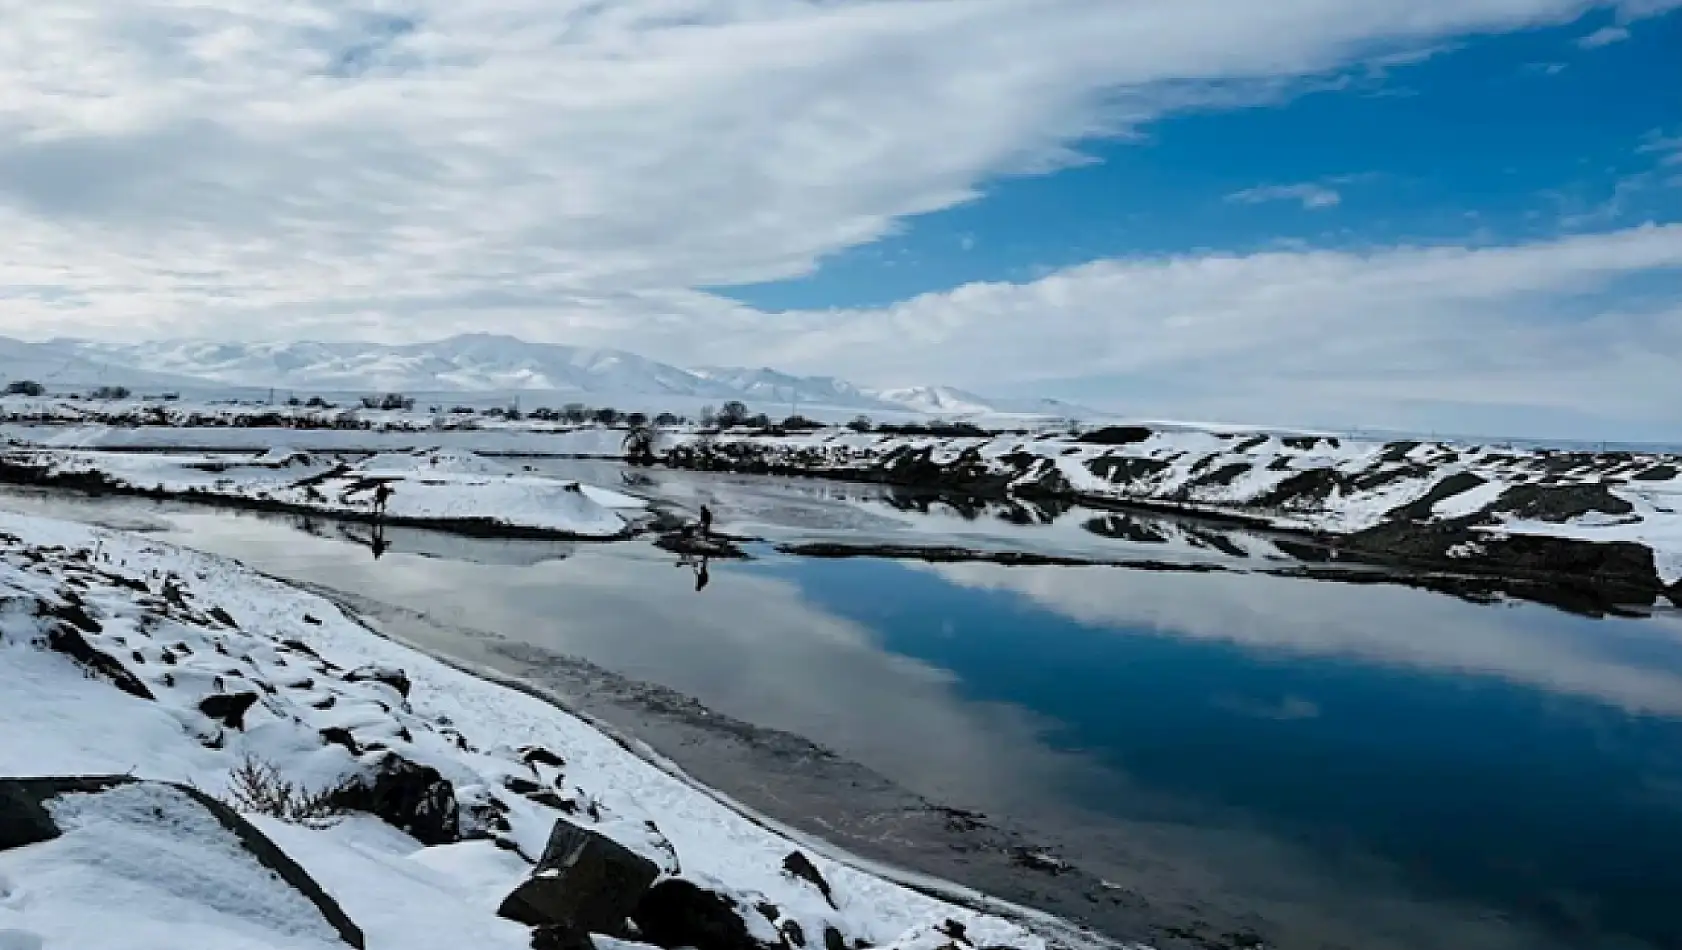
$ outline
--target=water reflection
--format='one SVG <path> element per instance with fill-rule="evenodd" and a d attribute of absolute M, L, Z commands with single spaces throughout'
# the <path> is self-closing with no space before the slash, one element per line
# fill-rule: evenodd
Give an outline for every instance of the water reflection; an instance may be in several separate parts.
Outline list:
<path fill-rule="evenodd" d="M 1126 630 L 1129 634 L 1222 641 L 1271 653 L 1322 656 L 1435 672 L 1493 677 L 1531 688 L 1596 700 L 1632 712 L 1682 716 L 1682 616 L 1666 612 L 1644 620 L 1591 621 L 1538 606 L 1514 604 L 1475 608 L 1434 594 L 1395 586 L 1342 586 L 1251 574 L 1230 574 L 1214 583 L 1194 575 L 1144 575 L 1093 568 L 1005 568 L 987 563 L 918 567 L 971 591 L 1010 592 L 1082 625 Z"/>

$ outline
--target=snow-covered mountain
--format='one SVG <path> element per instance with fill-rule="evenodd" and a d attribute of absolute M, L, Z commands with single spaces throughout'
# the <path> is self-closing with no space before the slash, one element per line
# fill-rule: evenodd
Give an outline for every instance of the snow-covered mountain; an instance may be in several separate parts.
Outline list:
<path fill-rule="evenodd" d="M 1088 408 L 1055 399 L 1004 399 L 985 397 L 968 391 L 946 386 L 920 386 L 875 391 L 876 399 L 911 410 L 937 416 L 957 416 L 987 414 L 1011 414 L 1076 418 L 1091 418 L 1100 415 Z"/>
<path fill-rule="evenodd" d="M 675 397 L 708 402 L 739 400 L 768 414 L 816 409 L 960 416 L 995 414 L 1090 417 L 1094 412 L 1055 401 L 995 400 L 951 388 L 926 386 L 873 391 L 834 377 L 792 375 L 769 368 L 709 367 L 685 369 L 624 351 L 528 342 L 505 335 L 469 334 L 429 343 L 394 345 L 362 343 L 233 343 L 199 340 L 179 340 L 132 343 L 61 339 L 47 344 L 25 344 L 94 365 L 186 377 L 228 386 L 281 388 L 292 391 L 399 391 L 413 393 L 484 393 L 514 391 L 577 394 L 578 398 Z"/>
<path fill-rule="evenodd" d="M 31 343 L 0 336 L 0 387 L 12 382 L 35 381 L 52 388 L 86 388 L 105 386 L 147 387 L 161 389 L 178 389 L 198 384 L 200 380 L 139 368 L 139 364 L 127 360 L 107 361 L 90 352 L 53 344 Z"/>

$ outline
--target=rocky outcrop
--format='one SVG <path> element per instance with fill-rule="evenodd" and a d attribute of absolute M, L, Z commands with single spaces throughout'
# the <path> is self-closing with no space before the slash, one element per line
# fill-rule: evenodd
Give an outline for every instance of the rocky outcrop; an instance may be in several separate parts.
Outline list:
<path fill-rule="evenodd" d="M 45 643 L 49 648 L 70 658 L 93 675 L 109 682 L 120 690 L 141 699 L 154 700 L 153 692 L 119 660 L 89 643 L 81 630 L 66 621 L 51 625 L 46 634 Z"/>
<path fill-rule="evenodd" d="M 411 681 L 406 672 L 400 668 L 375 665 L 368 665 L 351 670 L 342 677 L 346 683 L 369 681 L 382 683 L 391 687 L 402 697 L 406 699 L 409 695 L 412 687 Z"/>
<path fill-rule="evenodd" d="M 310 902 L 345 944 L 360 950 L 365 946 L 363 933 L 328 894 L 296 862 L 234 810 L 192 787 L 171 783 L 148 783 L 129 776 L 95 776 L 0 779 L 0 851 L 53 841 L 63 833 L 55 821 L 47 803 L 64 796 L 78 794 L 99 795 L 121 787 L 151 785 L 170 789 L 201 807 L 238 841 L 241 847 L 253 859 Z"/>
<path fill-rule="evenodd" d="M 804 853 L 795 850 L 783 860 L 783 868 L 786 873 L 810 884 L 818 890 L 832 909 L 838 909 L 831 886 L 818 869 Z"/>
<path fill-rule="evenodd" d="M 244 715 L 259 699 L 258 694 L 253 692 L 241 692 L 210 695 L 199 702 L 198 707 L 203 714 L 230 729 L 244 730 Z"/>
<path fill-rule="evenodd" d="M 695 950 L 768 950 L 769 945 L 754 939 L 736 904 L 727 897 L 680 879 L 669 879 L 655 886 L 643 898 L 633 916 L 643 940 L 668 950 L 691 948 Z"/>
<path fill-rule="evenodd" d="M 435 769 L 412 762 L 395 753 L 386 752 L 372 770 L 347 783 L 332 793 L 330 803 L 338 809 L 371 813 L 413 837 L 422 844 L 430 846 L 455 843 L 461 839 L 458 805 L 453 785 Z"/>
<path fill-rule="evenodd" d="M 558 819 L 532 875 L 520 884 L 503 902 L 498 912 L 503 917 L 534 926 L 567 928 L 588 933 L 620 934 L 660 872 L 655 864 L 602 835 Z"/>
<path fill-rule="evenodd" d="M 988 436 L 938 438 L 832 433 L 786 439 L 747 435 L 678 446 L 661 461 L 674 467 L 773 472 L 888 484 L 930 493 L 962 511 L 1005 501 L 1051 499 L 1108 508 L 1166 512 L 1244 526 L 1352 554 L 1361 561 L 1517 581 L 1529 592 L 1557 585 L 1560 599 L 1582 604 L 1598 599 L 1600 609 L 1676 598 L 1682 582 L 1661 580 L 1653 550 L 1640 538 L 1682 533 L 1682 507 L 1669 500 L 1682 492 L 1682 460 L 1672 456 L 1503 449 L 1412 441 L 1374 443 L 1320 436 L 1247 435 L 1121 425 L 1072 435 L 1007 433 Z M 1103 532 L 1130 541 L 1128 527 Z M 1231 546 L 1203 545 L 1238 557 Z"/>

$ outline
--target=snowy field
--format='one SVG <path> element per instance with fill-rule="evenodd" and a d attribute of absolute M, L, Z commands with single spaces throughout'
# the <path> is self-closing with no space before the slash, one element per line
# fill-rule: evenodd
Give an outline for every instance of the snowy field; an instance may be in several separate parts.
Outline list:
<path fill-rule="evenodd" d="M 724 897 L 758 941 L 777 944 L 793 931 L 902 950 L 998 946 L 1044 950 L 1048 934 L 1061 943 L 1104 945 L 1056 922 L 995 906 L 1013 921 L 927 897 L 779 833 L 547 702 L 482 680 L 370 633 L 331 603 L 230 563 L 121 532 L 0 513 L 0 722 L 0 776 L 133 774 L 142 779 L 186 783 L 211 795 L 229 794 L 232 771 L 251 755 L 307 789 L 339 788 L 397 768 L 431 771 L 429 798 L 450 808 L 413 811 L 409 833 L 354 809 L 318 827 L 257 815 L 250 820 L 316 880 L 365 934 L 368 948 L 512 950 L 530 945 L 530 930 L 494 914 L 502 899 L 526 877 L 557 819 L 564 817 L 655 862 L 663 879 L 681 878 Z M 146 950 L 343 947 L 293 892 L 259 868 L 183 794 L 144 784 L 97 795 L 66 795 L 52 806 L 62 837 L 0 852 L 0 945 L 7 950 Z M 795 850 L 805 851 L 832 893 L 783 870 Z M 598 937 L 602 950 L 624 950 L 620 942 Z"/>
<path fill-rule="evenodd" d="M 182 454 L 140 454 L 44 449 L 14 449 L 0 454 L 0 462 L 55 480 L 95 474 L 119 489 L 268 505 L 345 516 L 371 516 L 382 488 L 388 493 L 383 516 L 393 524 L 430 524 L 442 527 L 467 526 L 600 539 L 625 537 L 647 508 L 642 500 L 598 487 L 526 473 L 469 452 L 435 449 L 385 453 L 352 461 L 309 452 L 277 450 L 249 458 Z"/>

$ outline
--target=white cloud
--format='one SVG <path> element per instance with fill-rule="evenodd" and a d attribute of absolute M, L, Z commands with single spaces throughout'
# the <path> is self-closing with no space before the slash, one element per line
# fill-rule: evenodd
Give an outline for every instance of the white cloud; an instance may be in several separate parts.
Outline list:
<path fill-rule="evenodd" d="M 1647 135 L 1638 151 L 1645 154 L 1655 154 L 1660 165 L 1667 166 L 1682 165 L 1682 135 L 1667 138 L 1661 131 L 1655 130 Z"/>
<path fill-rule="evenodd" d="M 1528 413 L 1531 423 L 1581 430 L 1584 417 L 1675 427 L 1682 415 L 1682 307 L 1675 292 L 1619 309 L 1606 303 L 1607 292 L 1636 277 L 1682 285 L 1682 225 L 1638 228 L 1516 246 L 1391 248 L 1369 252 L 1305 251 L 1095 262 L 1024 284 L 975 284 L 883 309 L 760 317 L 736 310 L 740 328 L 709 345 L 749 348 L 773 365 L 836 369 L 871 381 L 933 376 L 985 391 L 1018 382 L 1025 389 L 1070 376 L 1096 377 L 1101 383 L 1067 394 L 1142 413 L 1192 413 L 1238 421 L 1446 427 L 1484 411 L 1486 424 L 1507 411 Z"/>
<path fill-rule="evenodd" d="M 1682 625 L 1672 618 L 1657 618 L 1640 626 L 1611 624 L 1587 633 L 1580 622 L 1534 606 L 1496 611 L 1477 609 L 1438 595 L 1397 587 L 1349 586 L 1249 575 L 1233 575 L 1214 585 L 1195 575 L 1106 573 L 1101 584 L 1079 571 L 1005 568 L 988 564 L 958 564 L 926 568 L 950 582 L 974 589 L 1015 591 L 1060 614 L 1084 623 L 1183 639 L 1224 641 L 1274 654 L 1349 657 L 1377 665 L 1497 679 L 1546 692 L 1595 700 L 1625 711 L 1673 716 L 1682 712 L 1682 676 L 1657 664 L 1641 662 L 1626 650 L 1633 641 L 1666 649 L 1682 643 Z M 1455 629 L 1454 637 L 1420 637 L 1420 629 Z"/>
<path fill-rule="evenodd" d="M 1577 45 L 1584 49 L 1593 49 L 1611 45 L 1628 40 L 1631 36 L 1629 29 L 1621 26 L 1607 26 L 1582 37 L 1577 41 Z"/>
<path fill-rule="evenodd" d="M 1299 201 L 1305 210 L 1318 210 L 1331 208 L 1341 204 L 1341 193 L 1324 185 L 1313 183 L 1298 184 L 1261 186 L 1236 192 L 1228 196 L 1227 200 L 1238 203 L 1255 204 L 1277 201 Z"/>
<path fill-rule="evenodd" d="M 1352 64 L 1399 61 L 1464 37 L 1574 21 L 1590 9 L 1616 6 L 1625 22 L 1675 6 L 1682 0 L 1376 0 L 1357 4 L 1333 0 L 857 0 L 308 0 L 279 4 L 240 0 L 0 0 L 0 199 L 2 331 L 34 338 L 61 334 L 420 338 L 477 328 L 628 347 L 686 361 L 775 359 L 887 381 L 976 380 L 1009 352 L 1011 377 L 1125 372 L 1153 353 L 1161 370 L 1198 321 L 1223 321 L 1264 338 L 1287 297 L 1309 305 L 1309 323 L 1369 312 L 1402 313 L 1411 292 L 1376 302 L 1317 285 L 1316 270 L 1374 274 L 1418 258 L 1446 268 L 1459 252 L 1402 252 L 1367 257 L 1313 254 L 1099 263 L 1019 287 L 980 285 L 874 312 L 768 317 L 693 289 L 801 275 L 826 255 L 889 234 L 904 217 L 970 200 L 989 178 L 1080 162 L 1073 144 L 1096 135 L 1123 134 L 1166 112 L 1277 99 Z M 1272 297 L 1236 295 L 1234 272 L 1280 282 Z M 1511 325 L 1518 306 L 1503 296 L 1490 324 Z M 1043 311 L 1050 333 L 1023 332 Z M 1517 248 L 1523 258 L 1567 252 Z"/>

